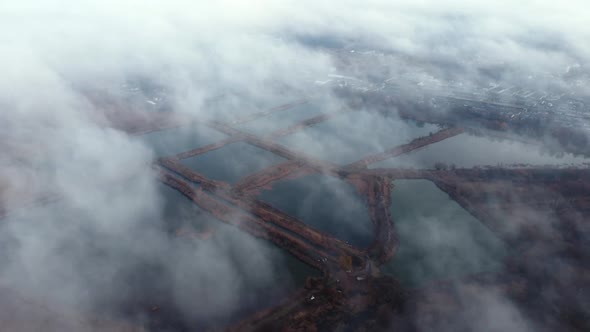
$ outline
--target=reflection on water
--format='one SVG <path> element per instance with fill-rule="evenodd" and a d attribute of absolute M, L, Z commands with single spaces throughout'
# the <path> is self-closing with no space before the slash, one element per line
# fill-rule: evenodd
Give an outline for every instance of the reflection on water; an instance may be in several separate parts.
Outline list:
<path fill-rule="evenodd" d="M 313 227 L 359 247 L 368 247 L 373 237 L 371 224 L 367 207 L 362 198 L 351 185 L 337 178 L 321 175 L 311 175 L 302 178 L 282 180 L 275 183 L 271 190 L 262 192 L 259 198 L 277 208 L 299 219 Z"/>
<path fill-rule="evenodd" d="M 479 272 L 501 269 L 501 258 L 506 255 L 506 245 L 488 229 L 431 182 L 426 180 L 395 180 L 392 195 L 393 203 L 391 209 L 392 216 L 400 239 L 399 251 L 392 261 L 382 267 L 383 271 L 392 274 L 409 287 L 416 287 L 433 280 L 458 277 Z"/>
<path fill-rule="evenodd" d="M 385 149 L 407 143 L 413 139 L 422 136 L 439 131 L 437 126 L 429 124 L 418 125 L 413 122 L 404 121 L 394 117 L 386 117 L 376 113 L 357 111 L 351 113 L 341 114 L 334 118 L 280 139 L 280 143 L 299 151 L 303 151 L 316 157 L 340 164 L 351 163 L 369 154 L 380 152 Z"/>
<path fill-rule="evenodd" d="M 462 134 L 428 146 L 419 150 L 374 164 L 370 168 L 383 168 L 396 167 L 405 168 L 409 167 L 422 168 L 434 168 L 435 162 L 442 162 L 449 165 L 453 164 L 458 167 L 491 166 L 521 164 L 541 165 L 574 164 L 590 163 L 590 158 L 577 157 L 568 153 L 558 156 L 545 153 L 537 146 L 515 141 L 502 140 L 495 138 Z"/>
<path fill-rule="evenodd" d="M 237 181 L 241 178 L 250 174 L 279 163 L 286 160 L 283 158 L 270 152 L 246 143 L 240 142 L 233 143 L 219 149 L 207 153 L 183 160 L 183 164 L 211 179 L 233 183 Z"/>

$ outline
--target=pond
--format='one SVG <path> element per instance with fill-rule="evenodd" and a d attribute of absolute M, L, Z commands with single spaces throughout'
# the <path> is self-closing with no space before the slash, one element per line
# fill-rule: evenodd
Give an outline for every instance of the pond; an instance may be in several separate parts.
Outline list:
<path fill-rule="evenodd" d="M 431 124 L 420 124 L 410 121 L 405 121 L 393 116 L 383 116 L 375 112 L 355 111 L 353 112 L 339 115 L 331 119 L 290 135 L 280 138 L 278 142 L 297 151 L 302 151 L 318 158 L 339 164 L 351 163 L 371 154 L 380 152 L 386 149 L 407 143 L 416 138 L 437 132 L 439 127 Z"/>
<path fill-rule="evenodd" d="M 277 181 L 270 190 L 263 191 L 258 198 L 289 214 L 296 217 L 312 227 L 325 232 L 351 244 L 362 248 L 367 247 L 373 239 L 372 225 L 369 215 L 368 208 L 363 198 L 352 185 L 337 178 L 325 175 L 310 175 L 304 177 Z"/>
<path fill-rule="evenodd" d="M 215 130 L 204 125 L 192 125 L 189 126 L 152 132 L 147 134 L 141 135 L 134 138 L 139 140 L 153 150 L 156 157 L 161 157 L 170 156 L 216 142 L 226 137 L 225 135 Z"/>
<path fill-rule="evenodd" d="M 182 160 L 183 164 L 211 179 L 234 183 L 243 177 L 277 164 L 286 161 L 284 158 L 265 150 L 243 142 L 238 142 L 230 144 L 218 149 L 197 156 Z"/>
<path fill-rule="evenodd" d="M 304 104 L 298 105 L 288 109 L 275 112 L 255 120 L 246 122 L 235 127 L 246 132 L 263 136 L 277 130 L 286 128 L 304 120 L 318 115 L 324 112 L 329 111 L 319 102 L 309 102 Z"/>
<path fill-rule="evenodd" d="M 585 163 L 590 163 L 590 159 L 566 153 L 558 155 L 542 151 L 539 146 L 516 141 L 502 140 L 498 138 L 461 134 L 412 152 L 374 164 L 369 168 L 407 168 L 412 167 L 429 169 L 434 168 L 435 162 L 441 162 L 450 165 L 454 164 L 458 167 L 491 166 L 523 164 L 527 164 L 539 166 L 548 165 L 581 165 Z"/>
<path fill-rule="evenodd" d="M 318 276 L 320 273 L 287 252 L 262 239 L 254 237 L 214 218 L 191 202 L 175 190 L 162 186 L 161 192 L 165 199 L 164 218 L 168 224 L 173 224 L 182 230 L 167 253 L 170 267 L 168 283 L 173 286 L 172 293 L 176 305 L 192 324 L 215 323 L 222 325 L 226 322 L 244 318 L 248 315 L 277 303 L 287 295 L 303 285 L 308 276 Z M 208 235 L 203 238 L 181 236 L 185 230 Z M 201 306 L 200 310 L 195 311 L 195 306 Z"/>
<path fill-rule="evenodd" d="M 400 240 L 400 246 L 398 252 L 392 261 L 383 265 L 382 270 L 398 278 L 408 287 L 419 287 L 430 281 L 441 279 L 451 279 L 480 272 L 497 270 L 502 267 L 502 259 L 507 253 L 506 245 L 493 233 L 436 186 L 433 182 L 425 180 L 396 180 L 393 187 L 391 212 Z"/>

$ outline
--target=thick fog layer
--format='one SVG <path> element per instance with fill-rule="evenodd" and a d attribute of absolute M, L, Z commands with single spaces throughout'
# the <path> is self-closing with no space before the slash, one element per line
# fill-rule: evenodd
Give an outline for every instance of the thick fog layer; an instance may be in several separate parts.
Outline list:
<path fill-rule="evenodd" d="M 318 96 L 334 105 L 344 104 L 318 83 L 339 75 L 350 75 L 370 85 L 395 76 L 413 84 L 430 79 L 448 79 L 468 85 L 515 84 L 545 90 L 557 89 L 588 95 L 588 62 L 590 58 L 590 7 L 584 0 L 554 1 L 353 1 L 125 1 L 5 0 L 0 5 L 0 211 L 10 211 L 0 221 L 0 286 L 68 312 L 84 315 L 109 314 L 108 308 L 124 307 L 132 292 L 150 292 L 137 285 L 142 277 L 130 276 L 136 266 L 159 268 L 154 278 L 165 274 L 170 299 L 189 323 L 236 313 L 240 305 L 257 301 L 248 299 L 247 290 L 294 284 L 290 276 L 278 271 L 285 257 L 243 233 L 219 231 L 217 240 L 199 248 L 180 245 L 165 233 L 165 199 L 150 165 L 162 152 L 118 129 L 111 129 L 110 115 L 128 112 L 176 112 L 190 117 L 229 120 L 308 96 Z M 508 320 L 497 329 L 528 330 L 531 325 L 505 300 L 489 290 L 482 293 L 468 289 L 460 294 L 490 310 L 465 314 L 472 320 L 484 319 L 486 325 Z M 356 121 L 353 117 L 340 120 L 353 137 L 367 137 L 364 145 L 375 152 L 407 141 L 407 132 L 393 133 L 391 140 L 366 136 L 378 120 Z M 312 134 L 303 133 L 284 140 L 295 146 L 311 144 L 320 157 L 325 151 L 351 148 L 332 141 L 327 147 Z M 204 220 L 208 216 L 190 213 L 175 219 Z M 30 197 L 45 197 L 42 204 L 29 204 Z M 343 61 L 343 54 L 352 57 L 352 62 Z"/>

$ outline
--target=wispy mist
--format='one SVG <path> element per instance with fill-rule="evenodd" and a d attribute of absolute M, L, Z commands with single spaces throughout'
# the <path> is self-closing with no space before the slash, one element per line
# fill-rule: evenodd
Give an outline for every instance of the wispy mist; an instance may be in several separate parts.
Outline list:
<path fill-rule="evenodd" d="M 282 292 L 281 285 L 295 283 L 282 269 L 286 259 L 281 253 L 240 232 L 220 229 L 213 239 L 195 247 L 170 236 L 165 221 L 166 200 L 150 165 L 161 152 L 120 130 L 109 128 L 108 115 L 134 112 L 175 112 L 191 118 L 229 120 L 308 96 L 321 97 L 328 112 L 345 104 L 317 81 L 334 80 L 333 74 L 349 75 L 371 86 L 397 76 L 414 91 L 418 82 L 435 82 L 444 78 L 461 84 L 468 89 L 493 84 L 517 85 L 543 91 L 569 91 L 588 97 L 589 27 L 590 7 L 584 0 L 554 1 L 383 1 L 197 1 L 7 1 L 0 2 L 0 208 L 21 206 L 0 220 L 0 285 L 77 315 L 112 314 L 110 307 L 133 307 L 127 301 L 146 298 L 141 293 L 150 291 L 171 294 L 166 300 L 183 313 L 183 323 L 194 324 L 235 314 L 244 303 L 254 308 L 261 303 L 248 290 L 267 292 L 276 298 Z M 358 157 L 406 142 L 410 135 L 402 128 L 376 118 L 340 119 L 347 132 L 334 141 L 320 139 L 308 130 L 286 138 L 284 142 L 322 154 L 347 155 L 359 151 Z M 528 331 L 533 325 L 512 308 L 511 302 L 493 291 L 462 290 L 480 308 L 487 308 L 484 313 L 467 311 L 465 319 L 485 322 L 506 321 L 501 330 Z M 40 206 L 27 204 L 25 197 L 53 196 L 58 202 Z M 202 222 L 211 217 L 195 211 L 175 218 L 184 222 Z M 356 150 L 344 138 L 365 139 Z M 516 154 L 527 146 L 517 145 L 509 153 Z M 378 137 L 366 134 L 377 130 L 384 132 Z M 135 276 L 143 268 L 154 272 Z"/>

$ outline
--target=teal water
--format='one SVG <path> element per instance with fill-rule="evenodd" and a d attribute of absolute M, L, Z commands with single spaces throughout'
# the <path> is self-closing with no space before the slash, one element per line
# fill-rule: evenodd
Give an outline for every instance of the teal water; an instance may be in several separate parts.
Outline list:
<path fill-rule="evenodd" d="M 243 177 L 259 171 L 284 161 L 285 159 L 270 152 L 246 143 L 240 142 L 236 142 L 225 146 L 221 148 L 207 153 L 183 160 L 183 164 L 211 179 L 234 183 Z"/>
<path fill-rule="evenodd" d="M 135 138 L 139 140 L 152 149 L 157 157 L 169 156 L 184 152 L 209 144 L 219 141 L 226 137 L 224 134 L 203 125 L 193 125 L 189 126 L 152 132 Z"/>
<path fill-rule="evenodd" d="M 285 137 L 279 138 L 279 143 L 298 151 L 303 151 L 315 157 L 339 164 L 351 163 L 371 154 L 380 152 L 386 149 L 410 142 L 412 139 L 439 131 L 437 126 L 426 124 L 420 126 L 413 122 L 404 121 L 398 118 L 385 116 L 375 113 L 360 111 L 350 113 L 342 114 L 331 119 Z"/>
<path fill-rule="evenodd" d="M 559 155 L 552 155 L 543 151 L 537 146 L 515 141 L 502 140 L 495 138 L 462 134 L 403 155 L 374 164 L 369 168 L 406 168 L 410 167 L 419 168 L 434 168 L 435 162 L 442 162 L 449 165 L 454 164 L 458 167 L 491 166 L 520 164 L 543 165 L 579 165 L 590 162 L 590 158 L 586 158 L 566 153 Z"/>
<path fill-rule="evenodd" d="M 383 265 L 382 270 L 398 278 L 408 287 L 418 287 L 436 279 L 450 279 L 480 272 L 499 270 L 502 266 L 502 260 L 507 253 L 506 245 L 487 228 L 431 182 L 426 180 L 396 180 L 393 185 L 391 213 L 400 239 L 399 251 L 392 261 Z"/>
<path fill-rule="evenodd" d="M 300 178 L 283 180 L 274 183 L 272 189 L 263 191 L 258 198 L 289 214 L 296 217 L 311 226 L 359 247 L 367 247 L 373 239 L 372 226 L 367 207 L 363 199 L 350 184 L 334 177 L 322 175 L 311 175 Z"/>
<path fill-rule="evenodd" d="M 236 269 L 242 271 L 238 274 L 246 279 L 241 281 L 247 283 L 249 287 L 261 289 L 270 285 L 260 284 L 249 269 L 256 264 L 263 265 L 272 271 L 273 280 L 276 279 L 276 287 L 286 290 L 290 290 L 302 286 L 308 276 L 318 276 L 320 272 L 298 260 L 294 256 L 263 239 L 260 239 L 240 230 L 236 227 L 225 223 L 216 219 L 193 203 L 179 192 L 164 185 L 160 185 L 160 194 L 164 198 L 163 217 L 170 229 L 180 228 L 200 232 L 207 230 L 213 230 L 213 236 L 208 240 L 190 240 L 197 243 L 195 250 L 203 250 L 215 256 L 217 252 L 224 260 L 228 258 L 236 264 Z M 249 252 L 252 256 L 247 259 L 253 262 L 244 261 L 244 255 Z M 201 256 L 196 254 L 195 258 Z"/>
<path fill-rule="evenodd" d="M 311 102 L 293 107 L 287 110 L 275 112 L 269 115 L 237 126 L 238 129 L 254 134 L 263 135 L 269 134 L 277 130 L 286 128 L 299 122 L 317 115 L 327 110 L 322 106 L 321 102 L 315 101 L 317 102 Z"/>

